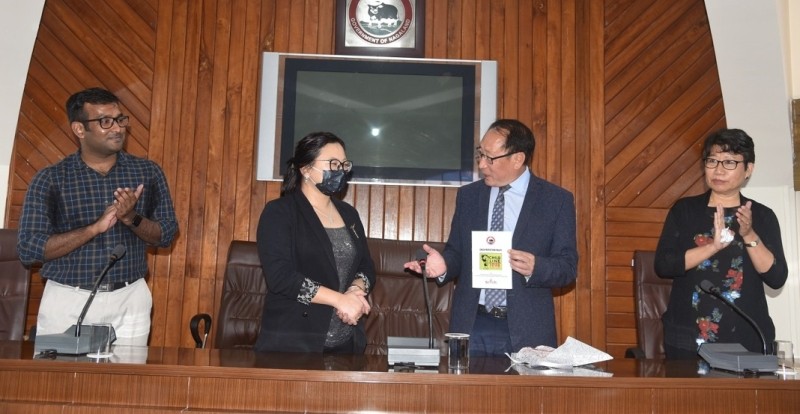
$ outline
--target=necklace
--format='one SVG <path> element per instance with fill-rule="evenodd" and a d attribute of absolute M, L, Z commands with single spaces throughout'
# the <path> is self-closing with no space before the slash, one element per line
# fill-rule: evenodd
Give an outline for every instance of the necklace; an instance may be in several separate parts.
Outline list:
<path fill-rule="evenodd" d="M 321 209 L 316 206 L 315 207 L 312 203 L 312 206 L 319 214 L 328 218 L 328 222 L 332 225 L 334 220 L 332 211 L 328 213 L 323 212 Z M 328 210 L 331 210 L 333 206 L 332 207 L 332 202 L 329 202 L 328 206 L 329 206 Z"/>

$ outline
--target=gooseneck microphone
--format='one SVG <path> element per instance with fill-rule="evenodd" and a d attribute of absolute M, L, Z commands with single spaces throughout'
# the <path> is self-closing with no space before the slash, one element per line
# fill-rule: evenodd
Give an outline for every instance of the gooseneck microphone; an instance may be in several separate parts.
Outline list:
<path fill-rule="evenodd" d="M 62 333 L 36 335 L 34 347 L 35 351 L 40 352 L 47 352 L 54 351 L 59 355 L 84 355 L 90 352 L 92 334 L 93 330 L 91 326 L 86 330 L 82 332 L 82 322 L 94 298 L 110 268 L 120 259 L 125 255 L 126 249 L 124 245 L 120 244 L 115 246 L 110 255 L 107 263 L 98 275 L 90 294 L 75 325 L 71 325 L 67 330 Z M 116 338 L 115 333 L 113 327 L 108 334 L 112 343 Z"/>
<path fill-rule="evenodd" d="M 425 251 L 421 249 L 416 252 L 414 259 L 421 268 L 423 289 L 425 300 L 428 322 L 428 337 L 413 337 L 387 336 L 387 363 L 395 369 L 404 370 L 412 369 L 410 370 L 420 369 L 426 367 L 439 367 L 441 360 L 441 351 L 438 347 L 434 347 L 432 303 L 430 298 L 428 284 L 425 275 L 425 271 L 427 255 Z"/>
<path fill-rule="evenodd" d="M 702 280 L 699 287 L 705 292 L 714 296 L 719 299 L 730 307 L 746 320 L 755 329 L 759 336 L 762 343 L 762 354 L 767 356 L 767 344 L 764 335 L 762 331 L 755 321 L 740 308 L 722 294 L 720 288 L 718 287 L 708 280 Z"/>
<path fill-rule="evenodd" d="M 428 320 L 429 340 L 429 350 L 434 348 L 433 322 L 432 307 L 425 272 L 427 254 L 424 249 L 419 249 L 416 254 L 416 260 L 419 264 L 421 268 L 422 280 Z"/>
<path fill-rule="evenodd" d="M 111 267 L 126 254 L 126 246 L 119 244 L 115 246 L 110 255 L 109 260 L 98 276 L 96 281 L 77 321 L 75 332 L 75 337 L 80 337 L 82 322 L 101 284 Z"/>

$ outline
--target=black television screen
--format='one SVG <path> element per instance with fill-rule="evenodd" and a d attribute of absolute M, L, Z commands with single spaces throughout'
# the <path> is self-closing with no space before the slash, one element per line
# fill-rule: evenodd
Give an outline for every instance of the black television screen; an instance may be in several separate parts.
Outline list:
<path fill-rule="evenodd" d="M 352 182 L 369 183 L 396 183 L 442 185 L 459 185 L 476 180 L 477 173 L 473 155 L 481 134 L 496 115 L 496 66 L 495 62 L 350 57 L 266 53 L 263 65 L 258 171 L 258 179 L 280 179 L 297 141 L 310 132 L 330 131 L 342 138 L 347 146 L 347 156 L 354 164 Z"/>

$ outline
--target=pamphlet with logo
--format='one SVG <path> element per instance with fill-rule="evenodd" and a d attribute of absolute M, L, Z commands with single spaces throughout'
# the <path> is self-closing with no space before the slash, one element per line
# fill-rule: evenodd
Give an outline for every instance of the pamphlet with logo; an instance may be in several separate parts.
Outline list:
<path fill-rule="evenodd" d="M 512 231 L 472 231 L 472 276 L 473 288 L 486 289 L 512 289 L 512 271 L 508 255 L 512 245 Z"/>

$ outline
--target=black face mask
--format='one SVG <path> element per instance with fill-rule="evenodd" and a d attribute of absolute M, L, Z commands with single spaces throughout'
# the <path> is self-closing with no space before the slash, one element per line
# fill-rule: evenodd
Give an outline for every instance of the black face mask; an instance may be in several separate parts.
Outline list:
<path fill-rule="evenodd" d="M 316 186 L 324 195 L 331 196 L 340 192 L 344 189 L 347 184 L 348 178 L 348 173 L 343 170 L 321 170 L 323 174 L 323 178 L 321 183 L 316 183 Z"/>

